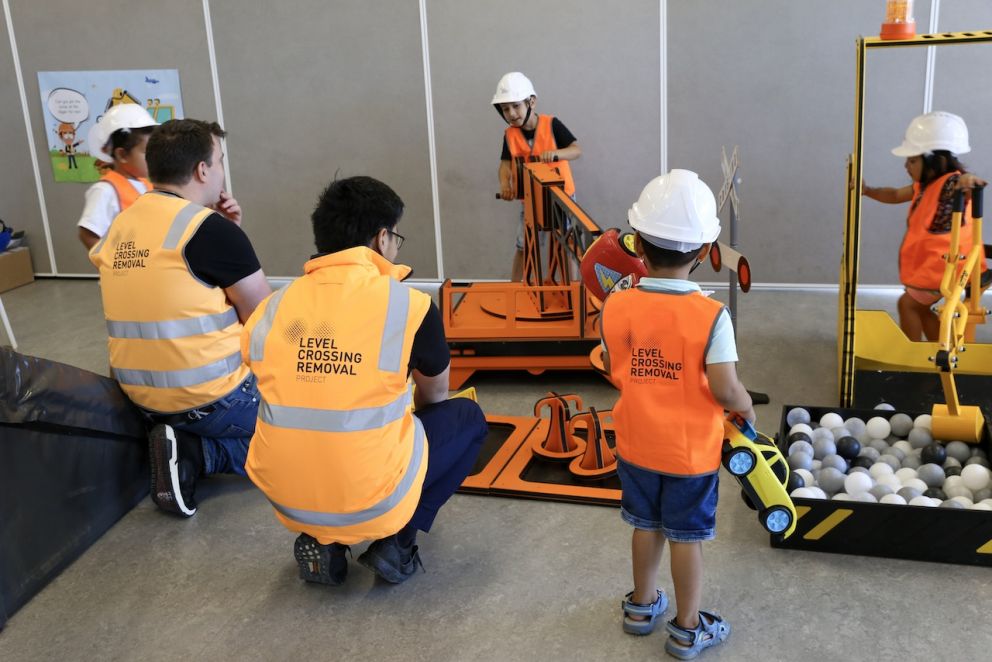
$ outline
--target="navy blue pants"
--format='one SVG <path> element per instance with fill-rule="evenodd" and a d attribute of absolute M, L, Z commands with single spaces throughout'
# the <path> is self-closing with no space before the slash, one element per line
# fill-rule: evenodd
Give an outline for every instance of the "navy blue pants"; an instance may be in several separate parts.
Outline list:
<path fill-rule="evenodd" d="M 428 464 L 419 504 L 407 526 L 429 532 L 438 511 L 456 491 L 472 469 L 489 429 L 479 404 L 465 398 L 455 398 L 417 410 L 415 414 L 422 423 L 427 437 L 428 449 Z"/>

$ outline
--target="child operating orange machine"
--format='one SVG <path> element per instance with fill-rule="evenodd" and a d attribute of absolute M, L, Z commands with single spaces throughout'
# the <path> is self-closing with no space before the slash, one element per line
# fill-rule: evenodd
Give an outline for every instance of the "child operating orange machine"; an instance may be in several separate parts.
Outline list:
<path fill-rule="evenodd" d="M 559 171 L 565 181 L 564 188 L 566 194 L 574 197 L 575 187 L 568 161 L 578 159 L 581 155 L 581 149 L 575 137 L 560 120 L 551 115 L 540 115 L 536 112 L 537 96 L 531 81 L 521 72 L 512 72 L 504 75 L 499 82 L 491 103 L 508 126 L 505 131 L 499 169 L 500 197 L 504 200 L 515 200 L 518 196 L 516 189 L 516 164 L 529 161 L 560 162 Z M 522 209 L 516 238 L 515 253 L 510 280 L 521 281 L 523 276 L 524 224 Z"/>

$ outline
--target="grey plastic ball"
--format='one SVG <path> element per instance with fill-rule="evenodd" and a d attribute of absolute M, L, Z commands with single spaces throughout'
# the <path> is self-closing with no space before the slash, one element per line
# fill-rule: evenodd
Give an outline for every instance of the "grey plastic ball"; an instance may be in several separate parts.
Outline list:
<path fill-rule="evenodd" d="M 990 468 L 990 464 L 989 460 L 983 457 L 979 456 L 972 456 L 965 461 L 965 466 L 974 464 L 978 464 L 986 468 Z"/>
<path fill-rule="evenodd" d="M 882 455 L 891 455 L 896 457 L 900 462 L 905 458 L 907 454 L 901 449 L 896 447 L 889 447 Z"/>
<path fill-rule="evenodd" d="M 800 452 L 789 455 L 787 462 L 791 470 L 803 469 L 808 470 L 812 469 L 813 456 L 807 453 Z"/>
<path fill-rule="evenodd" d="M 880 500 L 884 495 L 894 493 L 894 490 L 890 487 L 886 485 L 876 484 L 869 491 L 875 498 Z"/>
<path fill-rule="evenodd" d="M 895 408 L 892 404 L 884 403 L 880 403 L 873 408 L 876 410 L 881 410 L 894 411 Z"/>
<path fill-rule="evenodd" d="M 866 423 L 862 419 L 855 417 L 851 417 L 844 421 L 844 427 L 851 431 L 852 435 L 853 436 L 857 437 L 866 431 Z"/>
<path fill-rule="evenodd" d="M 813 430 L 813 434 L 811 436 L 813 442 L 823 439 L 833 441 L 833 435 L 829 429 L 820 427 Z"/>
<path fill-rule="evenodd" d="M 966 507 L 958 501 L 948 499 L 941 502 L 938 507 L 942 508 L 955 509 L 963 509 Z"/>
<path fill-rule="evenodd" d="M 972 457 L 981 457 L 989 459 L 988 453 L 983 449 L 976 446 L 972 448 L 971 453 Z"/>
<path fill-rule="evenodd" d="M 846 472 L 848 468 L 848 463 L 844 458 L 836 454 L 832 454 L 824 457 L 822 461 L 822 469 L 831 468 L 838 470 L 842 474 Z"/>
<path fill-rule="evenodd" d="M 867 457 L 873 462 L 877 461 L 882 454 L 877 449 L 870 447 L 863 447 L 859 453 L 859 457 Z"/>
<path fill-rule="evenodd" d="M 901 461 L 895 456 L 891 454 L 884 454 L 880 456 L 879 461 L 888 464 L 895 471 L 901 468 Z"/>
<path fill-rule="evenodd" d="M 992 488 L 984 488 L 974 492 L 974 498 L 975 504 L 986 499 L 992 498 Z"/>
<path fill-rule="evenodd" d="M 788 450 L 788 455 L 792 455 L 799 452 L 806 453 L 812 457 L 814 452 L 812 444 L 806 441 L 801 440 L 790 443 Z"/>
<path fill-rule="evenodd" d="M 915 448 L 923 448 L 933 442 L 933 438 L 931 432 L 925 428 L 917 427 L 913 427 L 908 433 L 907 441 Z"/>
<path fill-rule="evenodd" d="M 829 494 L 833 494 L 843 490 L 845 477 L 844 473 L 833 467 L 826 467 L 819 472 L 818 481 L 819 487 Z"/>
<path fill-rule="evenodd" d="M 889 444 L 884 440 L 873 439 L 869 442 L 868 446 L 877 450 L 881 455 L 887 452 L 889 448 Z"/>
<path fill-rule="evenodd" d="M 831 433 L 834 441 L 846 436 L 852 436 L 852 432 L 847 428 L 843 426 L 839 426 L 831 429 Z"/>
<path fill-rule="evenodd" d="M 907 501 L 907 503 L 916 497 L 921 495 L 922 491 L 913 487 L 905 486 L 900 488 L 896 493 Z"/>
<path fill-rule="evenodd" d="M 946 458 L 942 465 L 945 469 L 949 467 L 958 467 L 958 468 L 962 467 L 962 462 L 952 457 L 946 457 Z"/>
<path fill-rule="evenodd" d="M 820 438 L 813 441 L 814 457 L 816 459 L 822 460 L 825 456 L 836 453 L 836 446 L 833 439 L 829 439 Z"/>
<path fill-rule="evenodd" d="M 922 465 L 922 461 L 918 455 L 913 454 L 905 456 L 901 463 L 901 468 L 907 468 L 918 469 Z"/>
<path fill-rule="evenodd" d="M 952 441 L 946 444 L 945 449 L 948 456 L 956 459 L 960 462 L 965 463 L 971 456 L 971 448 L 963 442 L 959 441 Z"/>
<path fill-rule="evenodd" d="M 893 434 L 899 437 L 905 438 L 913 428 L 913 419 L 909 416 L 903 413 L 897 413 L 892 416 L 889 421 Z"/>
<path fill-rule="evenodd" d="M 811 421 L 811 416 L 809 411 L 803 408 L 796 408 L 790 409 L 786 416 L 786 422 L 790 427 L 799 423 L 809 424 Z"/>
<path fill-rule="evenodd" d="M 942 486 L 945 480 L 944 470 L 940 465 L 932 464 L 924 464 L 919 467 L 917 471 L 917 477 L 930 487 L 933 488 Z"/>
<path fill-rule="evenodd" d="M 853 466 L 848 470 L 847 474 L 849 475 L 858 472 L 862 472 L 870 475 L 870 471 L 866 468 L 861 466 Z"/>

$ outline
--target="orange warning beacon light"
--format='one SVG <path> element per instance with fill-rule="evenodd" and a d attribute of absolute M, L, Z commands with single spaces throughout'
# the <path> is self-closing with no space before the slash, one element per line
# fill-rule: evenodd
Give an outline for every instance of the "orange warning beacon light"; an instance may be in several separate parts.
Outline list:
<path fill-rule="evenodd" d="M 886 0 L 886 17 L 881 27 L 880 38 L 884 40 L 893 40 L 910 39 L 914 37 L 916 33 L 913 15 L 913 0 Z"/>

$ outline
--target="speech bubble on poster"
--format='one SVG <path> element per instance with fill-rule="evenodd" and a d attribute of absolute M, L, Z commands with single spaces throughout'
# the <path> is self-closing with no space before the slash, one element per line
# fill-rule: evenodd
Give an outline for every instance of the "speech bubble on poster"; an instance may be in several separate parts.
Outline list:
<path fill-rule="evenodd" d="M 50 113 L 61 122 L 72 124 L 78 126 L 89 117 L 89 106 L 85 96 L 78 92 L 69 88 L 56 88 L 48 95 L 47 106 Z"/>

